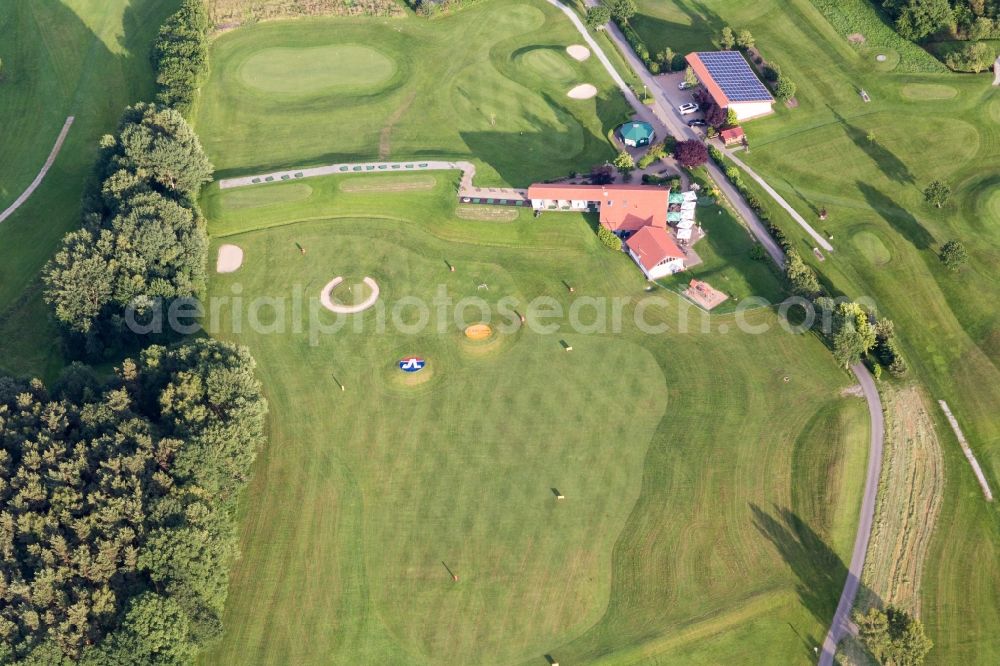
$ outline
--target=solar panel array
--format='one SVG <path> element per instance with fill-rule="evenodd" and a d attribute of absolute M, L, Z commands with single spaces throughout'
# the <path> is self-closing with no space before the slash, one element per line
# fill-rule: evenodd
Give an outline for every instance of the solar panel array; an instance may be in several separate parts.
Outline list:
<path fill-rule="evenodd" d="M 723 51 L 719 52 L 704 52 L 698 53 L 699 58 L 714 80 L 732 102 L 771 101 L 773 98 L 767 89 L 761 82 L 740 53 L 735 51 Z"/>

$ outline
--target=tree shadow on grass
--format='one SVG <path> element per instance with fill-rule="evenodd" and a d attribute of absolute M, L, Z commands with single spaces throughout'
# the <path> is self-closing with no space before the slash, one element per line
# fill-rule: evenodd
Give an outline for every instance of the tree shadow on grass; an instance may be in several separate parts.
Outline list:
<path fill-rule="evenodd" d="M 869 206 L 879 214 L 887 223 L 919 249 L 927 249 L 935 243 L 935 239 L 917 219 L 908 211 L 897 204 L 886 195 L 869 184 L 858 180 L 856 184 L 864 196 Z"/>
<path fill-rule="evenodd" d="M 842 591 L 849 575 L 848 567 L 823 539 L 796 512 L 784 507 L 772 507 L 771 513 L 752 503 L 750 507 L 757 530 L 774 545 L 776 549 L 798 578 L 796 589 L 802 603 L 823 627 L 828 627 L 833 618 Z M 872 591 L 859 583 L 857 599 L 862 599 L 877 604 L 881 603 Z M 812 647 L 819 645 L 812 637 L 802 638 L 804 644 L 810 643 L 808 652 L 812 655 Z"/>
<path fill-rule="evenodd" d="M 843 116 L 827 104 L 827 107 L 842 126 L 850 139 L 854 142 L 856 146 L 868 155 L 879 169 L 889 178 L 897 182 L 905 184 L 912 184 L 916 182 L 914 175 L 906 164 L 891 151 L 878 142 L 877 138 L 869 141 L 869 134 L 861 128 L 852 124 Z"/>

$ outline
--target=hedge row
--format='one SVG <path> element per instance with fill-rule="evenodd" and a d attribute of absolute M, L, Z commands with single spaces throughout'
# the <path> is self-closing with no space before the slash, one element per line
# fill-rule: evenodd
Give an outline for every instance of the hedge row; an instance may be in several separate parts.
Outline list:
<path fill-rule="evenodd" d="M 771 217 L 770 211 L 756 194 L 749 189 L 743 181 L 740 171 L 734 166 L 727 163 L 722 152 L 714 146 L 709 146 L 709 153 L 711 158 L 724 172 L 727 178 L 739 191 L 751 208 L 765 225 L 772 238 L 787 252 L 794 246 L 782 229 L 775 224 Z"/>
<path fill-rule="evenodd" d="M 204 0 L 183 0 L 180 10 L 167 19 L 161 28 L 154 44 L 152 56 L 158 89 L 157 100 L 161 104 L 175 109 L 184 114 L 188 112 L 208 67 L 208 35 L 210 21 Z"/>

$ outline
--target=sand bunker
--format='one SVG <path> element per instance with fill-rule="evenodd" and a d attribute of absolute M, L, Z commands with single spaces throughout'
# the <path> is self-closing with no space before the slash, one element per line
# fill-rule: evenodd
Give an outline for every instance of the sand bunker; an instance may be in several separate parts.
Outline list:
<path fill-rule="evenodd" d="M 590 99 L 596 96 L 598 91 L 597 91 L 596 87 L 590 84 L 582 84 L 571 89 L 567 94 L 567 96 L 573 99 Z"/>
<path fill-rule="evenodd" d="M 217 273 L 231 273 L 236 271 L 242 266 L 244 255 L 243 251 L 240 247 L 230 244 L 226 244 L 219 247 L 217 262 Z"/>
<path fill-rule="evenodd" d="M 472 340 L 484 340 L 490 338 L 492 334 L 492 329 L 489 325 L 483 324 L 477 324 L 469 326 L 465 330 L 465 335 Z"/>
<path fill-rule="evenodd" d="M 585 61 L 591 56 L 591 51 L 586 46 L 575 44 L 567 47 L 566 52 L 573 58 L 578 61 Z"/>
<path fill-rule="evenodd" d="M 352 306 L 348 306 L 335 303 L 331 300 L 332 291 L 343 282 L 343 278 L 338 276 L 326 285 L 321 293 L 320 298 L 321 304 L 327 309 L 333 312 L 341 314 L 353 314 L 361 312 L 373 306 L 379 296 L 379 288 L 377 283 L 370 277 L 366 277 L 362 280 L 370 289 L 372 293 L 365 301 Z"/>

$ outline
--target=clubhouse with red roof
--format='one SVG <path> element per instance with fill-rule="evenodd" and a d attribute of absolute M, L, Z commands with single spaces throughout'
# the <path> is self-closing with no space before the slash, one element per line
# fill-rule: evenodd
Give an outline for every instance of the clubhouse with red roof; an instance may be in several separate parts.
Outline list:
<path fill-rule="evenodd" d="M 587 185 L 537 184 L 529 187 L 528 196 L 536 213 L 548 210 L 554 211 L 599 212 L 601 225 L 622 238 L 626 249 L 648 279 L 654 280 L 685 270 L 686 253 L 673 238 L 667 224 L 670 190 L 665 188 L 634 185 Z"/>

